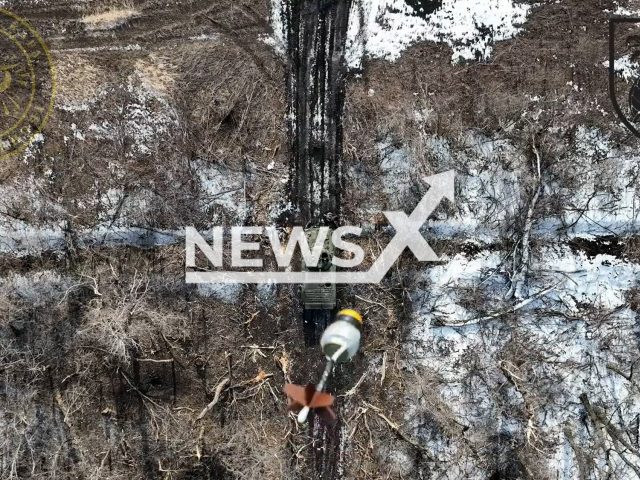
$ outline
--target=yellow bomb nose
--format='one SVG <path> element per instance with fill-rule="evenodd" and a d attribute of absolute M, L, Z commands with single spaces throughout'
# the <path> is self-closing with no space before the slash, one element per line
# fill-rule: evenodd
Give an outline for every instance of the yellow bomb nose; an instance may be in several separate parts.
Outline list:
<path fill-rule="evenodd" d="M 342 315 L 351 317 L 358 321 L 360 323 L 362 323 L 362 317 L 357 311 L 349 309 L 344 309 L 346 310 L 341 310 L 338 314 L 338 316 L 342 316 Z"/>
<path fill-rule="evenodd" d="M 336 316 L 335 321 L 341 320 L 344 322 L 350 323 L 354 326 L 358 328 L 358 330 L 362 330 L 362 317 L 359 313 L 354 310 L 340 310 Z"/>

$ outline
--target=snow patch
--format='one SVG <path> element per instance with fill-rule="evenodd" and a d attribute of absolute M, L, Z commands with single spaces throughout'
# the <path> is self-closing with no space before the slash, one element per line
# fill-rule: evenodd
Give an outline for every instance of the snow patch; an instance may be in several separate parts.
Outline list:
<path fill-rule="evenodd" d="M 481 2 L 474 0 L 443 0 L 441 7 L 424 18 L 403 0 L 364 0 L 355 2 L 350 13 L 346 54 L 348 65 L 353 68 L 360 68 L 364 56 L 386 59 L 392 61 L 396 60 L 407 47 L 419 41 L 430 41 L 447 44 L 452 48 L 452 63 L 464 60 L 484 60 L 489 58 L 492 52 L 494 42 L 509 39 L 520 33 L 522 24 L 526 21 L 531 9 L 530 5 L 509 0 L 486 0 Z M 271 21 L 275 34 L 265 40 L 279 52 L 283 54 L 286 50 L 285 34 L 281 0 L 272 0 L 272 10 Z"/>
<path fill-rule="evenodd" d="M 480 2 L 473 0 L 443 0 L 441 8 L 425 18 L 413 16 L 414 10 L 402 0 L 370 0 L 363 3 L 366 34 L 365 54 L 375 57 L 396 60 L 404 49 L 418 41 L 429 41 L 447 43 L 452 49 L 452 63 L 464 60 L 483 60 L 489 58 L 492 52 L 492 46 L 495 41 L 505 40 L 513 37 L 521 31 L 519 25 L 524 23 L 531 9 L 529 5 L 508 0 L 487 0 Z"/>
<path fill-rule="evenodd" d="M 229 303 L 233 303 L 237 301 L 242 293 L 243 289 L 243 284 L 198 284 L 197 287 L 198 294 L 204 297 L 211 297 Z"/>
<path fill-rule="evenodd" d="M 225 217 L 215 207 L 221 207 L 227 215 L 232 215 L 231 221 L 241 224 L 253 205 L 245 200 L 245 183 L 247 179 L 242 171 L 235 171 L 224 165 L 211 163 L 198 160 L 193 163 L 196 175 L 200 182 L 201 189 L 203 193 L 201 201 L 203 209 L 212 211 L 212 222 L 220 225 Z"/>
<path fill-rule="evenodd" d="M 537 254 L 538 259 L 532 265 L 532 270 L 543 272 L 543 277 L 532 282 L 532 290 L 542 290 L 552 283 L 556 285 L 555 289 L 545 297 L 559 302 L 557 308 L 575 314 L 587 305 L 594 308 L 607 309 L 614 309 L 626 304 L 625 295 L 626 291 L 640 285 L 640 266 L 617 258 L 610 255 L 598 255 L 593 258 L 588 258 L 583 252 L 573 253 L 568 246 L 544 246 Z"/>
<path fill-rule="evenodd" d="M 553 245 L 538 249 L 531 267 L 531 291 L 555 285 L 554 291 L 519 310 L 506 321 L 496 318 L 477 324 L 457 328 L 439 325 L 435 320 L 456 320 L 484 315 L 477 309 L 487 305 L 499 311 L 500 293 L 504 291 L 507 272 L 500 269 L 501 260 L 507 252 L 481 252 L 470 259 L 461 254 L 443 259 L 444 264 L 424 268 L 418 275 L 418 286 L 412 295 L 413 318 L 405 345 L 407 370 L 416 374 L 415 384 L 406 393 L 415 400 L 409 403 L 405 415 L 406 425 L 449 474 L 457 478 L 487 478 L 491 473 L 483 462 L 470 459 L 463 464 L 456 462 L 467 441 L 480 446 L 486 435 L 506 435 L 517 444 L 533 443 L 545 438 L 545 467 L 551 478 L 573 478 L 576 468 L 564 434 L 569 431 L 575 444 L 584 449 L 592 448 L 592 433 L 583 421 L 584 411 L 579 396 L 586 392 L 592 404 L 605 406 L 607 412 L 616 411 L 615 423 L 634 420 L 640 412 L 640 398 L 633 386 L 622 374 L 611 372 L 612 367 L 627 373 L 636 360 L 637 313 L 625 307 L 625 292 L 639 284 L 640 266 L 608 255 L 598 255 L 592 258 L 563 246 Z M 442 421 L 470 427 L 463 437 L 452 437 L 441 434 Z M 485 300 L 475 303 L 461 297 L 465 292 L 481 291 Z M 629 469 L 620 458 L 613 456 L 610 461 L 623 473 Z M 536 397 L 534 416 L 526 409 Z M 419 383 L 430 377 L 433 383 L 423 385 Z M 437 415 L 444 410 L 447 421 Z"/>
<path fill-rule="evenodd" d="M 637 77 L 640 70 L 638 63 L 631 61 L 631 55 L 628 54 L 614 60 L 614 69 L 617 75 L 621 77 L 626 81 L 632 80 Z M 605 60 L 602 65 L 607 68 L 609 68 L 609 60 Z"/>

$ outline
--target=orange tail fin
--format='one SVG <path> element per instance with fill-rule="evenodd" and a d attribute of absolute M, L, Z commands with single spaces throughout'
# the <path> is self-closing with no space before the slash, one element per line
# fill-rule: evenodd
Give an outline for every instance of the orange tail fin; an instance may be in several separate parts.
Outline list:
<path fill-rule="evenodd" d="M 288 408 L 292 411 L 298 412 L 304 407 L 308 407 L 316 412 L 321 419 L 327 424 L 332 425 L 335 421 L 335 414 L 330 407 L 334 404 L 335 399 L 332 395 L 325 392 L 318 392 L 315 386 L 310 384 L 304 387 L 299 385 L 286 384 L 283 389 L 284 393 L 288 396 L 290 400 Z"/>

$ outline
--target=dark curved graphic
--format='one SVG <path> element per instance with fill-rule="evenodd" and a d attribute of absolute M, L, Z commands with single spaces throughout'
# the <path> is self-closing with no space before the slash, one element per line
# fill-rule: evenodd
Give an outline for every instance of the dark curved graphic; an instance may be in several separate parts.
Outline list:
<path fill-rule="evenodd" d="M 640 138 L 640 132 L 634 123 L 640 122 L 640 78 L 635 79 L 628 95 L 628 105 L 630 113 L 630 118 L 624 113 L 617 99 L 615 82 L 616 76 L 615 66 L 616 46 L 616 25 L 622 23 L 640 23 L 640 17 L 610 16 L 609 33 L 609 91 L 614 110 L 624 125 L 636 136 Z M 626 44 L 633 49 L 630 60 L 634 61 L 640 58 L 640 36 L 628 36 Z"/>
<path fill-rule="evenodd" d="M 629 93 L 629 107 L 632 113 L 631 120 L 633 123 L 637 123 L 640 119 L 640 78 L 637 78 L 634 82 L 632 87 Z"/>

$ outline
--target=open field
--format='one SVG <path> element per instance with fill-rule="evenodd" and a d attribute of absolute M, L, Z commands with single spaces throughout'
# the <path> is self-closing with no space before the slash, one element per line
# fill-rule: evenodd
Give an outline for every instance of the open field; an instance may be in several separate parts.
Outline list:
<path fill-rule="evenodd" d="M 432 15 L 441 15 L 425 41 L 383 43 L 384 29 L 370 29 L 370 56 L 354 56 L 344 87 L 340 223 L 363 227 L 364 271 L 394 235 L 381 211 L 412 210 L 429 188 L 421 178 L 452 169 L 456 171 L 456 202 L 443 201 L 422 231 L 441 261 L 421 264 L 407 250 L 379 285 L 339 285 L 339 301 L 365 314 L 362 350 L 354 362 L 338 368 L 331 385 L 340 419 L 336 427 L 301 426 L 287 413 L 282 384 L 314 381 L 322 368 L 321 348 L 305 343 L 297 285 L 194 285 L 185 283 L 184 226 L 206 231 L 213 225 L 277 225 L 283 233 L 291 178 L 287 115 L 287 61 L 271 3 L 200 0 L 140 1 L 0 0 L 0 7 L 26 19 L 47 43 L 57 73 L 57 101 L 43 133 L 22 153 L 0 161 L 0 449 L 0 478 L 333 479 L 640 479 L 640 394 L 637 369 L 640 302 L 640 200 L 638 140 L 618 123 L 607 93 L 608 15 L 618 10 L 640 11 L 637 1 L 583 0 L 492 2 L 523 22 L 486 32 L 477 24 L 474 40 L 450 35 L 469 3 L 445 1 Z M 366 19 L 368 4 L 355 3 L 350 15 Z M 624 94 L 632 84 L 620 77 L 618 87 Z M 391 10 L 386 24 L 398 25 Z"/>

